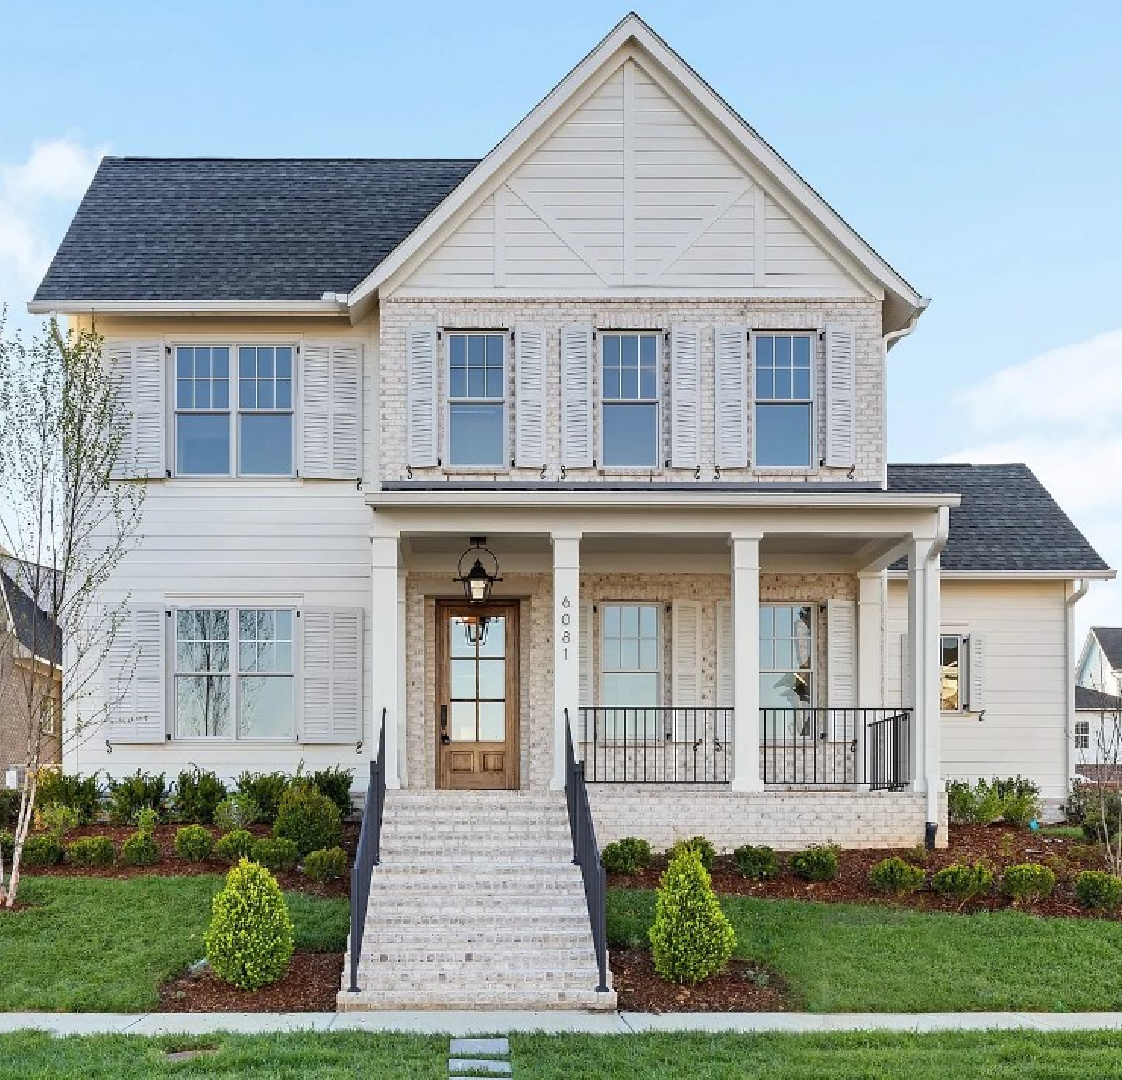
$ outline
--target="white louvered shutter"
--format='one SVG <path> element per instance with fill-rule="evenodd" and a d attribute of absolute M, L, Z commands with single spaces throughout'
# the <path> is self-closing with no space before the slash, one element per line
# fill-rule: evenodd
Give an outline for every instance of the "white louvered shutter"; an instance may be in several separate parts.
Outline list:
<path fill-rule="evenodd" d="M 915 706 L 911 664 L 911 644 L 909 634 L 905 633 L 900 636 L 900 657 L 901 663 L 900 686 L 900 703 L 902 707 L 909 708 Z"/>
<path fill-rule="evenodd" d="M 164 451 L 166 440 L 164 401 L 165 363 L 164 343 L 158 340 L 142 341 L 120 339 L 105 341 L 103 348 L 103 356 L 116 401 L 121 432 L 121 443 L 116 464 L 111 474 L 113 479 L 163 478 L 166 468 Z"/>
<path fill-rule="evenodd" d="M 362 477 L 362 343 L 353 341 L 327 342 L 307 341 L 302 348 L 301 411 L 302 421 L 302 455 L 300 475 L 309 478 L 356 480 Z"/>
<path fill-rule="evenodd" d="M 116 462 L 111 474 L 113 479 L 132 479 L 135 456 L 135 405 L 133 399 L 133 342 L 118 340 L 106 340 L 103 346 L 103 361 L 106 366 L 109 382 L 114 394 L 114 408 L 120 429 L 120 443 Z"/>
<path fill-rule="evenodd" d="M 969 684 L 967 705 L 969 710 L 973 712 L 978 712 L 986 708 L 985 698 L 986 678 L 985 670 L 986 660 L 985 640 L 980 634 L 971 634 L 968 639 L 969 659 Z"/>
<path fill-rule="evenodd" d="M 515 328 L 515 369 L 516 381 L 515 420 L 516 442 L 515 457 L 517 466 L 539 468 L 547 463 L 546 427 L 546 334 L 543 327 L 526 325 Z"/>
<path fill-rule="evenodd" d="M 826 376 L 826 449 L 825 458 L 827 466 L 850 467 L 856 463 L 856 340 L 853 328 L 840 324 L 828 323 L 825 328 Z"/>
<path fill-rule="evenodd" d="M 312 608 L 301 611 L 302 665 L 302 741 L 306 743 L 357 743 L 363 736 L 362 698 L 363 630 L 363 609 L 324 609 Z"/>
<path fill-rule="evenodd" d="M 674 325 L 671 330 L 671 465 L 676 468 L 695 468 L 701 464 L 701 335 L 697 326 Z"/>
<path fill-rule="evenodd" d="M 570 324 L 561 329 L 561 456 L 563 465 L 571 468 L 592 466 L 594 460 L 593 441 L 593 334 L 591 326 L 586 324 Z"/>
<path fill-rule="evenodd" d="M 832 599 L 827 601 L 827 704 L 829 708 L 829 737 L 834 740 L 845 740 L 853 737 L 852 713 L 835 713 L 837 709 L 850 710 L 856 708 L 857 654 L 856 642 L 857 636 L 856 605 L 853 601 Z"/>
<path fill-rule="evenodd" d="M 701 603 L 693 600 L 674 600 L 671 609 L 672 635 L 671 653 L 672 673 L 672 702 L 674 709 L 674 741 L 693 741 L 699 737 L 703 729 L 696 724 L 696 713 L 676 711 L 699 707 L 701 703 L 701 664 L 702 648 Z"/>
<path fill-rule="evenodd" d="M 750 385 L 747 357 L 747 331 L 744 325 L 720 325 L 715 330 L 715 412 L 716 464 L 721 467 L 738 468 L 748 466 L 748 416 Z"/>
<path fill-rule="evenodd" d="M 579 601 L 578 646 L 579 686 L 579 702 L 581 709 L 593 707 L 595 703 L 593 689 L 593 635 L 594 619 L 593 604 L 589 601 Z M 582 742 L 588 737 L 582 710 L 573 725 L 574 739 Z"/>
<path fill-rule="evenodd" d="M 107 643 L 103 664 L 105 703 L 104 737 L 109 743 L 163 743 L 166 737 L 165 705 L 166 695 L 164 654 L 167 631 L 167 616 L 163 607 L 138 606 L 125 609 L 111 643 Z"/>
<path fill-rule="evenodd" d="M 716 672 L 716 707 L 731 710 L 734 706 L 735 682 L 735 655 L 733 613 L 732 601 L 719 601 L 716 606 L 716 635 L 717 639 Z M 731 713 L 727 718 L 720 719 L 718 723 L 718 732 L 723 741 L 727 743 L 731 739 L 732 729 Z"/>
<path fill-rule="evenodd" d="M 410 326 L 407 333 L 408 429 L 408 464 L 417 467 L 438 466 L 438 353 L 437 330 L 435 324 L 426 323 Z"/>

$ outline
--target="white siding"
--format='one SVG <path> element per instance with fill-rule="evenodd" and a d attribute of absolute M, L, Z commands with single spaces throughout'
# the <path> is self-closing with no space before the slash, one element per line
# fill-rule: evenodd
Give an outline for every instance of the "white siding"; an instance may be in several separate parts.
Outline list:
<path fill-rule="evenodd" d="M 1066 793 L 1067 664 L 1065 658 L 1064 583 L 978 583 L 943 581 L 941 593 L 941 623 L 948 632 L 981 634 L 985 640 L 986 655 L 985 718 L 980 723 L 976 714 L 945 714 L 942 721 L 943 774 L 948 779 L 1024 775 L 1039 781 L 1045 798 L 1062 798 Z M 900 702 L 900 640 L 907 632 L 907 584 L 896 579 L 889 584 L 889 655 L 886 667 L 889 705 Z"/>

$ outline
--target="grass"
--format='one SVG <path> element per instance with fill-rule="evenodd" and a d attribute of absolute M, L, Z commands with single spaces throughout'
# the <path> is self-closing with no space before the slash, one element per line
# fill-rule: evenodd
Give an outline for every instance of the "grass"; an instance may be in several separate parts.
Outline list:
<path fill-rule="evenodd" d="M 520 1080 L 568 1080 L 575 1076 L 596 1080 L 677 1080 L 684 1076 L 706 1080 L 737 1080 L 749 1076 L 766 1076 L 771 1080 L 818 1080 L 822 1077 L 860 1077 L 864 1080 L 946 1080 L 1073 1080 L 1122 1078 L 1122 1032 L 1086 1032 L 1047 1034 L 1020 1032 L 926 1034 L 860 1033 L 817 1035 L 651 1034 L 628 1036 L 560 1035 L 515 1035 L 510 1038 L 513 1073 Z M 277 1077 L 325 1080 L 370 1076 L 385 1080 L 436 1080 L 447 1076 L 448 1037 L 361 1033 L 237 1035 L 150 1038 L 115 1036 L 54 1038 L 45 1034 L 25 1032 L 0 1037 L 0 1077 L 36 1080 L 81 1076 L 90 1080 L 158 1080 L 169 1077 L 235 1077 L 256 1080 Z M 166 1052 L 209 1047 L 215 1052 L 184 1062 L 168 1061 Z"/>
<path fill-rule="evenodd" d="M 813 1012 L 889 1012 L 1021 1010 L 1042 1011 L 1101 1011 L 1122 1009 L 1122 923 L 1102 920 L 1047 919 L 1012 911 L 964 915 L 920 912 L 903 908 L 722 897 L 722 904 L 737 934 L 736 955 L 757 959 L 785 974 L 799 1006 Z M 615 944 L 645 944 L 654 909 L 653 891 L 616 889 L 608 892 L 608 939 Z"/>
<path fill-rule="evenodd" d="M 1081 841 L 1085 839 L 1084 832 L 1080 826 L 1062 825 L 1057 825 L 1053 826 L 1042 826 L 1039 830 L 1039 835 L 1043 837 L 1052 838 L 1073 839 Z"/>
<path fill-rule="evenodd" d="M 224 882 L 221 876 L 201 875 L 184 877 L 140 876 L 126 879 L 29 877 L 21 882 L 20 900 L 34 906 L 19 913 L 0 915 L 0 1010 L 147 1011 L 158 1005 L 158 985 L 204 955 L 203 934 L 210 917 L 211 899 Z M 314 951 L 343 951 L 348 924 L 348 901 L 289 893 L 285 895 L 295 925 L 297 948 Z"/>

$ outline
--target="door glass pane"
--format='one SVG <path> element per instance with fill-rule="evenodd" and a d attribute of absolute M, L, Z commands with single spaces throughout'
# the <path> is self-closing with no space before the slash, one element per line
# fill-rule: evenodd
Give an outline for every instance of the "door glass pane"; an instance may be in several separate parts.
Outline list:
<path fill-rule="evenodd" d="M 492 616 L 488 618 L 486 640 L 480 645 L 479 652 L 480 657 L 500 657 L 505 656 L 505 642 L 506 620 L 504 616 Z"/>
<path fill-rule="evenodd" d="M 466 702 L 452 702 L 449 706 L 449 733 L 453 741 L 476 741 L 476 705 L 474 701 Z"/>
<path fill-rule="evenodd" d="M 505 696 L 505 678 L 506 664 L 504 659 L 480 659 L 479 664 L 479 698 L 486 699 L 502 700 Z"/>
<path fill-rule="evenodd" d="M 473 699 L 476 693 L 475 676 L 475 658 L 453 658 L 450 662 L 450 696 L 454 699 Z"/>
<path fill-rule="evenodd" d="M 470 620 L 459 616 L 452 616 L 449 625 L 449 638 L 450 656 L 454 658 L 459 657 L 469 657 L 473 658 L 476 654 L 475 646 L 468 642 L 466 628 Z"/>
<path fill-rule="evenodd" d="M 505 740 L 505 717 L 506 707 L 504 702 L 499 701 L 495 702 L 479 702 L 479 740 L 486 742 L 501 742 Z"/>

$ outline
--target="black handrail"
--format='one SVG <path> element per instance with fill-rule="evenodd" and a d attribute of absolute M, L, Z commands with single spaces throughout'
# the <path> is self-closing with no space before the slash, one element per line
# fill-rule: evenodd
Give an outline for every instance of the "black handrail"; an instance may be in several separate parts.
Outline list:
<path fill-rule="evenodd" d="M 912 754 L 911 733 L 911 709 L 902 709 L 868 724 L 866 728 L 866 758 L 867 778 L 870 790 L 883 790 L 896 791 L 906 789 L 911 783 L 911 758 Z"/>
<path fill-rule="evenodd" d="M 566 736 L 566 794 L 574 853 L 573 862 L 581 869 L 599 975 L 597 992 L 608 993 L 607 979 L 606 900 L 606 874 L 601 862 L 585 780 L 583 761 L 578 762 L 575 756 L 568 710 L 565 708 Z"/>
<path fill-rule="evenodd" d="M 373 867 L 380 863 L 380 835 L 383 821 L 386 790 L 384 757 L 387 710 L 383 708 L 377 756 L 370 764 L 370 777 L 363 808 L 362 820 L 356 854 L 351 876 L 350 909 L 350 993 L 359 993 L 358 974 Z"/>

